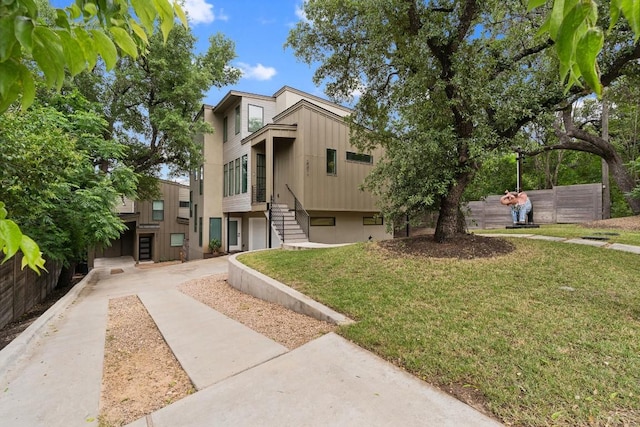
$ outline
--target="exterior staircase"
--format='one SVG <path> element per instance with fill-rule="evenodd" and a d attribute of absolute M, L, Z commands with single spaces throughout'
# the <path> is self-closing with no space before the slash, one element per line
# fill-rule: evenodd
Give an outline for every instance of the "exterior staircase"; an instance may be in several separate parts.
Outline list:
<path fill-rule="evenodd" d="M 308 237 L 296 220 L 295 215 L 295 211 L 290 210 L 286 204 L 276 204 L 271 205 L 272 213 L 272 224 L 283 243 L 292 243 L 309 242 Z"/>

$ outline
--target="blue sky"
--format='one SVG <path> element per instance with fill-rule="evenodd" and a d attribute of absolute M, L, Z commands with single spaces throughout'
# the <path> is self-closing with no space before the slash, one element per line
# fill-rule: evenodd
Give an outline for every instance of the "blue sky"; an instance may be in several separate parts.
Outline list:
<path fill-rule="evenodd" d="M 244 72 L 238 84 L 220 89 L 214 88 L 207 93 L 203 103 L 214 105 L 230 90 L 237 90 L 266 95 L 272 95 L 283 86 L 287 85 L 321 97 L 326 98 L 321 89 L 313 84 L 312 77 L 315 69 L 298 61 L 290 48 L 283 49 L 290 29 L 299 21 L 304 18 L 302 10 L 303 0 L 185 0 L 185 8 L 189 17 L 191 29 L 198 40 L 197 48 L 200 53 L 207 49 L 209 36 L 220 32 L 235 43 L 236 58 L 231 64 Z"/>

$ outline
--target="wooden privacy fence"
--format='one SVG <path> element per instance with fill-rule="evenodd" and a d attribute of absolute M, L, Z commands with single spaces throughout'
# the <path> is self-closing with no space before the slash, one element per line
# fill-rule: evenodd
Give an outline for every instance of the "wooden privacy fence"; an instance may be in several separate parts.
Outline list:
<path fill-rule="evenodd" d="M 566 223 L 578 223 L 602 219 L 602 183 L 588 184 L 555 187 L 549 190 L 538 190 L 526 191 L 532 203 L 534 214 L 534 223 L 539 224 Z M 467 223 L 469 228 L 499 228 L 512 224 L 510 209 L 508 206 L 501 205 L 499 201 L 502 194 L 489 196 L 483 201 L 468 202 Z"/>
<path fill-rule="evenodd" d="M 17 319 L 34 306 L 45 299 L 56 286 L 62 267 L 61 263 L 47 261 L 45 265 L 48 272 L 42 272 L 39 276 L 28 267 L 21 269 L 22 254 L 18 254 L 0 266 L 0 328 Z"/>

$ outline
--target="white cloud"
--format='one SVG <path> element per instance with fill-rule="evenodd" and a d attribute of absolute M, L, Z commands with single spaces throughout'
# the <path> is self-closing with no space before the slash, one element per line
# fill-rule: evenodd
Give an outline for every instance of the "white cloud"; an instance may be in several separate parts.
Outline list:
<path fill-rule="evenodd" d="M 244 78 L 262 81 L 271 79 L 275 75 L 277 74 L 276 69 L 272 67 L 266 67 L 259 63 L 254 66 L 244 63 L 238 63 L 237 67 L 241 70 Z"/>
<path fill-rule="evenodd" d="M 303 7 L 304 7 L 304 4 L 306 1 L 299 5 L 296 5 L 296 8 L 295 13 L 298 18 L 303 21 L 308 23 L 310 22 L 307 17 Z"/>
<path fill-rule="evenodd" d="M 185 0 L 184 7 L 191 25 L 196 25 L 202 23 L 210 23 L 217 20 L 222 21 L 226 21 L 230 18 L 225 14 L 222 8 L 216 14 L 214 11 L 214 6 L 205 0 Z"/>

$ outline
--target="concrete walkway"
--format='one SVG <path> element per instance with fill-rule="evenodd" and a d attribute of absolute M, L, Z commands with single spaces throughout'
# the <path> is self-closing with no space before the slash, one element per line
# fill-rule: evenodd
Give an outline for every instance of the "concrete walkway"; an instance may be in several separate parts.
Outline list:
<path fill-rule="evenodd" d="M 596 247 L 638 254 L 640 254 L 640 246 L 629 245 L 617 243 L 610 243 L 606 241 L 581 238 L 565 238 L 533 234 L 519 233 L 479 233 L 476 235 L 487 237 L 507 237 L 526 238 L 530 239 L 552 241 L 573 244 L 577 244 Z"/>
<path fill-rule="evenodd" d="M 291 351 L 178 291 L 177 287 L 187 280 L 227 272 L 227 258 L 221 257 L 150 269 L 136 269 L 131 259 L 97 260 L 96 267 L 90 274 L 0 353 L 0 423 L 3 427 L 56 426 L 97 426 L 98 418 L 106 323 L 109 299 L 137 294 L 198 391 L 181 400 L 131 424 L 136 427 L 195 426 L 500 426 L 497 422 L 334 334 L 329 334 Z"/>

